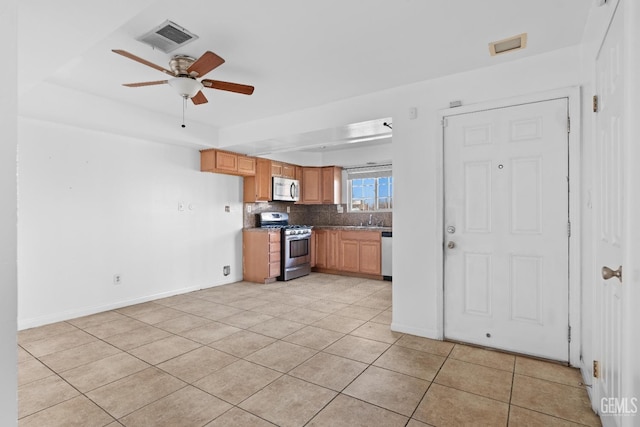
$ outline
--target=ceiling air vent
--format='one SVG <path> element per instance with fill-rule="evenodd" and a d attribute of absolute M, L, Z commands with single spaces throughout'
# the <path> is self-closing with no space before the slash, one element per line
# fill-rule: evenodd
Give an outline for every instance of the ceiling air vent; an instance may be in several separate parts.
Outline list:
<path fill-rule="evenodd" d="M 522 33 L 522 34 L 498 41 L 489 43 L 489 48 L 491 56 L 492 56 L 517 50 L 524 49 L 527 43 L 527 33 Z"/>
<path fill-rule="evenodd" d="M 149 45 L 155 49 L 157 49 L 164 53 L 168 53 L 179 47 L 183 46 L 192 41 L 198 39 L 198 36 L 188 31 L 187 30 L 171 21 L 167 20 L 162 24 L 141 36 L 137 40 Z"/>

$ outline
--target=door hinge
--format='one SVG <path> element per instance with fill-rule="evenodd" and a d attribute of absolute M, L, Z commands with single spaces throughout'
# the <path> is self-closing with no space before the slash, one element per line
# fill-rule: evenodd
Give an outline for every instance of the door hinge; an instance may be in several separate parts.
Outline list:
<path fill-rule="evenodd" d="M 600 376 L 599 365 L 599 361 L 595 360 L 593 362 L 593 377 L 595 378 L 599 378 Z"/>
<path fill-rule="evenodd" d="M 567 117 L 567 132 L 570 133 L 571 127 L 570 117 Z"/>
<path fill-rule="evenodd" d="M 598 97 L 597 95 L 593 95 L 593 97 L 592 108 L 594 113 L 598 112 Z"/>
<path fill-rule="evenodd" d="M 443 118 L 441 121 L 441 124 L 443 128 L 447 127 L 448 123 L 448 122 L 447 118 Z"/>
<path fill-rule="evenodd" d="M 571 237 L 571 223 L 569 220 L 567 223 L 567 233 L 568 237 Z"/>
<path fill-rule="evenodd" d="M 571 327 L 569 324 L 568 329 L 568 341 L 570 344 L 571 340 Z"/>

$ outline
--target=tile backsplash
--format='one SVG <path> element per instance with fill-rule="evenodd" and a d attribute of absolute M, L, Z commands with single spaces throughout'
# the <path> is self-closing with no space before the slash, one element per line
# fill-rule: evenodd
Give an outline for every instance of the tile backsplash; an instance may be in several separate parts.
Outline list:
<path fill-rule="evenodd" d="M 392 227 L 392 212 L 351 213 L 347 212 L 347 205 L 341 205 L 343 209 L 343 213 L 338 213 L 337 205 L 305 205 L 295 204 L 288 202 L 270 202 L 268 203 L 244 203 L 244 228 L 252 228 L 258 226 L 258 222 L 257 217 L 259 213 L 268 211 L 275 212 L 287 212 L 287 207 L 290 207 L 289 218 L 290 224 L 300 224 L 318 226 L 338 225 L 343 226 L 356 225 L 367 225 L 371 214 L 371 224 L 389 227 Z M 251 213 L 247 212 L 249 205 L 251 208 Z"/>

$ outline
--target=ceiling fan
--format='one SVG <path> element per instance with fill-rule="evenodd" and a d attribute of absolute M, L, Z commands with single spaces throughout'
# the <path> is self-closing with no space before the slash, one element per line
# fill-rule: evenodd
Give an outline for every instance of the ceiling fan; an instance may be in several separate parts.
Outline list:
<path fill-rule="evenodd" d="M 172 77 L 168 80 L 164 80 L 122 84 L 128 87 L 137 87 L 167 84 L 173 87 L 184 100 L 189 99 L 196 105 L 207 103 L 207 99 L 201 90 L 205 88 L 215 89 L 250 95 L 255 91 L 253 86 L 215 80 L 206 79 L 196 80 L 224 63 L 224 59 L 209 50 L 197 59 L 184 55 L 177 55 L 172 58 L 169 63 L 170 70 L 157 65 L 124 50 L 112 49 L 113 52 L 162 72 Z"/>

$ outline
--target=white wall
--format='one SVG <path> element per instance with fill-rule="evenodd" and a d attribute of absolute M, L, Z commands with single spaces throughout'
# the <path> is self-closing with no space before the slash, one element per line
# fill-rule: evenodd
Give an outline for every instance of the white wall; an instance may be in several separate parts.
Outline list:
<path fill-rule="evenodd" d="M 19 119 L 19 175 L 18 276 L 20 285 L 18 295 L 18 327 L 22 329 L 164 296 L 240 280 L 242 276 L 242 179 L 238 177 L 200 172 L 198 150 L 26 119 Z M 223 265 L 231 265 L 231 276 L 224 277 L 222 272 Z M 113 274 L 122 274 L 122 284 L 117 286 L 113 282 Z M 225 213 L 225 205 L 230 205 L 232 213 Z M 184 211 L 179 211 L 179 203 L 184 203 Z"/>
<path fill-rule="evenodd" d="M 580 81 L 580 48 L 572 47 L 495 66 L 371 94 L 234 127 L 220 129 L 219 142 L 222 147 L 277 137 L 284 127 L 293 133 L 300 133 L 384 117 L 392 117 L 393 125 L 392 153 L 395 185 L 394 218 L 394 242 L 393 329 L 429 337 L 440 337 L 442 333 L 441 282 L 437 243 L 442 232 L 437 224 L 437 214 L 442 208 L 437 179 L 440 169 L 438 112 L 448 107 L 450 101 L 461 100 L 465 105 L 529 94 L 578 85 Z M 409 120 L 409 110 L 412 106 L 418 108 L 418 118 Z"/>
<path fill-rule="evenodd" d="M 2 343 L 0 347 L 0 426 L 17 426 L 17 368 L 16 315 L 17 283 L 16 250 L 17 244 L 16 214 L 17 204 L 16 179 L 17 114 L 17 71 L 14 65 L 17 61 L 17 0 L 2 1 L 0 8 L 0 37 L 4 42 L 3 57 L 8 65 L 0 68 L 0 78 L 4 83 L 0 89 L 0 127 L 2 134 L 0 141 L 0 308 L 0 339 Z"/>
<path fill-rule="evenodd" d="M 394 173 L 395 189 L 394 226 L 394 260 L 393 329 L 433 338 L 441 338 L 443 334 L 441 244 L 442 231 L 437 219 L 442 211 L 441 188 L 441 154 L 440 125 L 437 112 L 447 107 L 450 101 L 459 99 L 465 104 L 473 104 L 572 86 L 579 84 L 579 48 L 569 48 L 536 57 L 466 73 L 455 75 L 414 86 L 406 98 L 404 107 L 394 113 Z M 408 109 L 412 106 L 418 107 L 418 120 L 409 120 Z"/>

